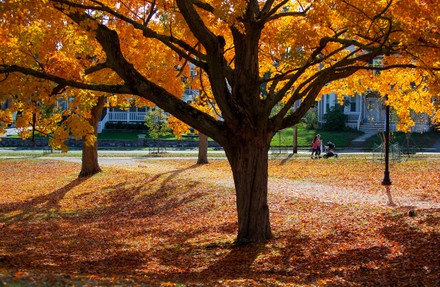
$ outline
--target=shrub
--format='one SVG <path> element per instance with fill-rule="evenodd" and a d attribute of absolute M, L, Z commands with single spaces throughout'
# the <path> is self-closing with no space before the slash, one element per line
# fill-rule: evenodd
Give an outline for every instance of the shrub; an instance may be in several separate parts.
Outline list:
<path fill-rule="evenodd" d="M 332 131 L 341 130 L 345 129 L 345 125 L 348 117 L 344 114 L 342 110 L 338 109 L 332 109 L 323 116 L 326 121 L 322 128 L 325 130 Z"/>
<path fill-rule="evenodd" d="M 107 129 L 112 130 L 110 129 L 119 130 L 148 130 L 148 127 L 143 123 L 145 122 L 107 122 L 105 125 L 105 129 Z"/>
<path fill-rule="evenodd" d="M 303 122 L 305 126 L 304 127 L 308 130 L 316 130 L 318 127 L 318 117 L 317 110 L 314 108 L 310 109 L 309 109 L 305 115 L 301 120 L 302 124 Z"/>

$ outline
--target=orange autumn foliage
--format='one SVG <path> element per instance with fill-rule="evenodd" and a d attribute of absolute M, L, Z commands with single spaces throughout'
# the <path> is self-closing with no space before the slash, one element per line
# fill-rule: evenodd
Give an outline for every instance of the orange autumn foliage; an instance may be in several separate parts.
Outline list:
<path fill-rule="evenodd" d="M 369 90 L 378 91 L 384 96 L 400 118 L 399 128 L 405 130 L 414 125 L 411 112 L 428 114 L 434 122 L 439 118 L 436 101 L 440 88 L 438 79 L 439 59 L 439 4 L 435 1 L 337 1 L 328 1 L 305 1 L 290 3 L 261 1 L 255 4 L 261 11 L 259 21 L 264 24 L 259 45 L 258 70 L 261 78 L 268 73 L 275 77 L 267 82 L 267 87 L 274 92 L 286 93 L 280 102 L 286 104 L 294 94 L 293 89 L 304 89 L 303 83 L 312 80 L 318 70 L 338 65 L 360 68 L 358 72 L 349 77 L 329 82 L 320 93 L 336 92 L 341 96 L 364 92 Z M 111 1 L 33 1 L 27 0 L 2 2 L 1 40 L 2 66 L 17 65 L 76 82 L 66 83 L 66 87 L 80 83 L 89 85 L 98 84 L 123 84 L 124 80 L 109 66 L 96 67 L 104 63 L 107 56 L 95 37 L 97 25 L 103 25 L 117 32 L 120 40 L 120 51 L 132 66 L 148 80 L 164 88 L 171 94 L 178 98 L 182 97 L 184 86 L 179 76 L 190 78 L 189 63 L 194 62 L 199 76 L 192 79 L 191 85 L 195 88 L 210 92 L 210 82 L 204 66 L 206 50 L 175 3 L 166 0 L 150 2 L 135 0 L 126 1 L 122 4 Z M 223 1 L 209 0 L 194 6 L 202 22 L 214 35 L 221 35 L 225 42 L 224 60 L 234 69 L 237 53 L 234 49 L 233 30 L 245 34 L 249 28 L 243 20 L 245 12 L 256 8 L 243 1 Z M 0 99 L 14 99 L 23 102 L 34 96 L 45 102 L 63 99 L 60 95 L 55 97 L 50 93 L 56 85 L 47 81 L 35 81 L 16 75 L 10 75 L 5 83 L 0 86 Z M 355 58 L 366 51 L 373 52 L 381 47 L 380 65 L 368 67 L 361 59 L 347 64 L 347 60 Z M 90 18 L 75 24 L 69 13 L 81 13 L 85 11 Z M 292 73 L 304 68 L 303 72 L 289 89 L 283 89 L 288 82 Z M 113 94 L 120 94 L 119 103 L 127 99 L 122 91 L 115 90 Z M 371 71 L 375 69 L 384 69 L 378 78 Z M 31 105 L 17 110 L 36 110 Z M 317 59 L 308 57 L 319 51 Z M 185 129 L 181 126 L 176 126 L 179 132 Z M 136 91 L 126 90 L 131 95 Z M 153 105 L 147 101 L 141 104 Z M 414 66 L 421 68 L 408 70 Z M 40 127 L 46 123 L 41 120 Z"/>

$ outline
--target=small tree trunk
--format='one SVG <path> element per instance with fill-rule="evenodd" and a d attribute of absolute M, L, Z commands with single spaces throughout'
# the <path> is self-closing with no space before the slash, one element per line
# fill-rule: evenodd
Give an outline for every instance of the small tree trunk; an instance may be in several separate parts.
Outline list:
<path fill-rule="evenodd" d="M 208 148 L 208 137 L 205 135 L 199 132 L 199 144 L 198 159 L 197 164 L 207 164 L 208 162 L 208 154 L 207 156 Z"/>
<path fill-rule="evenodd" d="M 97 142 L 96 142 L 92 145 L 87 145 L 83 140 L 82 149 L 82 164 L 81 171 L 78 177 L 81 178 L 88 177 L 93 175 L 102 171 L 99 165 L 98 161 Z"/>
<path fill-rule="evenodd" d="M 238 219 L 238 235 L 236 241 L 237 244 L 245 244 L 255 242 L 265 242 L 273 237 L 272 235 L 269 218 L 269 210 L 267 201 L 268 181 L 268 154 L 269 144 L 258 144 L 254 142 L 243 141 L 243 142 L 228 146 L 225 150 L 232 169 L 235 184 Z"/>
<path fill-rule="evenodd" d="M 80 173 L 78 177 L 82 178 L 91 176 L 102 171 L 99 165 L 98 160 L 98 153 L 97 149 L 98 145 L 97 139 L 93 145 L 88 145 L 85 140 L 85 137 L 83 137 L 82 150 L 82 165 Z M 94 134 L 97 138 L 98 132 L 98 126 L 102 111 L 104 107 L 105 97 L 100 97 L 97 104 L 92 108 L 91 113 L 91 117 L 89 121 L 90 125 L 92 125 L 94 129 Z"/>
<path fill-rule="evenodd" d="M 294 154 L 298 153 L 298 127 L 296 124 L 293 128 L 293 152 Z"/>

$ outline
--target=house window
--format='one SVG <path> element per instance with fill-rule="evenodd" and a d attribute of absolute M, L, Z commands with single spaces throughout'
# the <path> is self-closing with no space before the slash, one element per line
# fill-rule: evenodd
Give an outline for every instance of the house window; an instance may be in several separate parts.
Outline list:
<path fill-rule="evenodd" d="M 325 112 L 331 111 L 330 110 L 330 95 L 328 94 L 326 95 L 325 106 Z"/>
<path fill-rule="evenodd" d="M 355 97 L 351 97 L 350 100 L 350 112 L 356 112 L 356 99 Z"/>
<path fill-rule="evenodd" d="M 61 100 L 58 100 L 56 105 L 58 105 L 56 106 L 62 110 L 67 110 L 69 107 L 69 103 L 72 103 L 74 98 L 70 97 L 69 98 Z"/>

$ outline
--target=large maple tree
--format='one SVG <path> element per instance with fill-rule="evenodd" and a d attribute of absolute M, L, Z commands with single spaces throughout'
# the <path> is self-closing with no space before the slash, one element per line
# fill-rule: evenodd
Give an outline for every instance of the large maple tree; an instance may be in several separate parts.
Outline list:
<path fill-rule="evenodd" d="M 1 1 L 2 50 L 3 56 L 0 71 L 4 74 L 20 73 L 53 82 L 55 89 L 71 87 L 115 94 L 130 94 L 150 101 L 223 146 L 232 169 L 236 192 L 238 223 L 237 243 L 262 242 L 272 238 L 267 200 L 268 170 L 268 154 L 270 142 L 277 131 L 296 124 L 315 101 L 325 92 L 335 91 L 342 96 L 372 90 L 379 92 L 400 116 L 403 128 L 412 125 L 410 111 L 429 113 L 434 120 L 439 118 L 433 98 L 438 97 L 439 41 L 439 2 L 432 0 L 408 1 L 374 1 L 356 0 L 290 1 L 286 0 L 248 1 L 187 0 L 165 1 L 126 0 L 122 1 L 70 0 L 48 0 L 36 1 L 22 0 L 18 1 Z M 188 70 L 189 62 L 196 67 L 199 88 L 217 113 L 208 113 L 181 100 L 184 88 L 175 81 L 183 71 Z M 292 107 L 300 99 L 301 105 L 292 112 Z M 381 60 L 379 65 L 372 64 L 379 56 Z M 39 37 L 33 35 L 32 30 L 36 30 Z"/>

